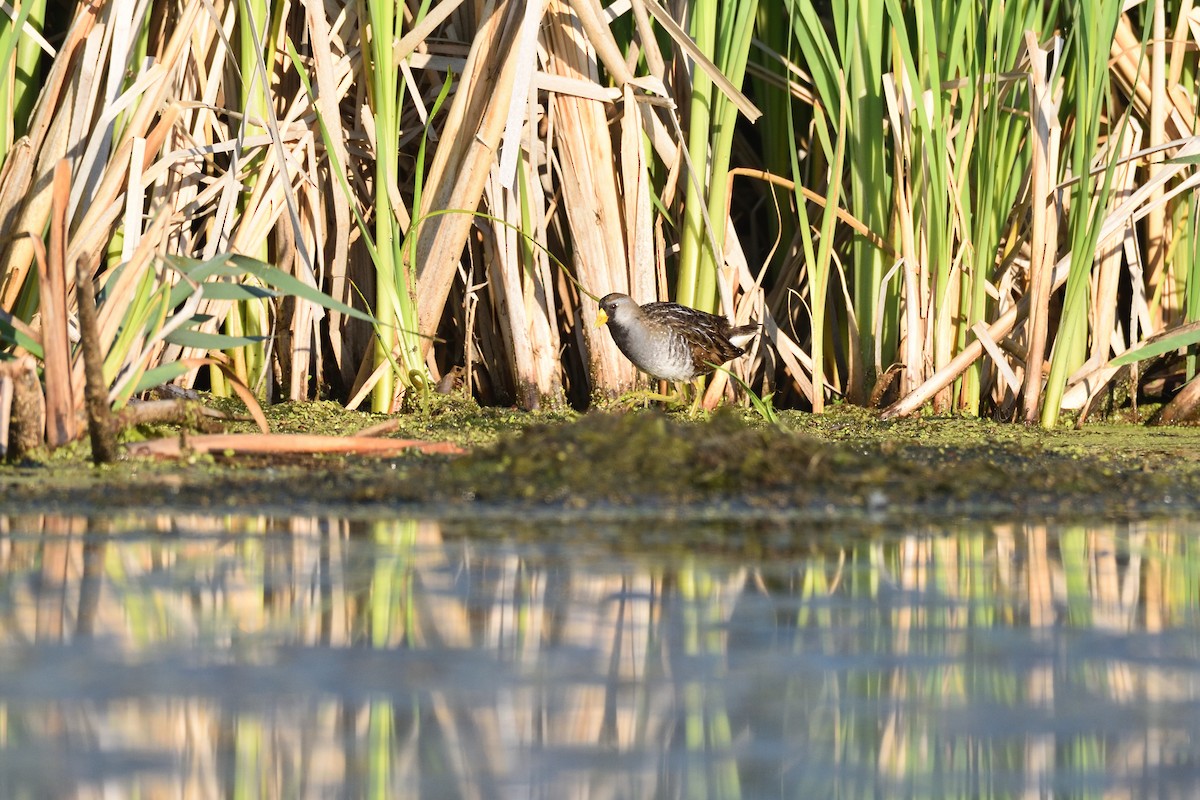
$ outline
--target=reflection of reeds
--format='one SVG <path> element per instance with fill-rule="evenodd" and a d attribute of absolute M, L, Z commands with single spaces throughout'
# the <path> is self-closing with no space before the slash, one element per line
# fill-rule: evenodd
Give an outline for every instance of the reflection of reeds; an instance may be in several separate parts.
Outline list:
<path fill-rule="evenodd" d="M 1036 524 L 954 532 L 917 532 L 891 539 L 819 545 L 805 557 L 747 568 L 695 555 L 676 562 L 622 561 L 605 554 L 564 559 L 554 544 L 513 546 L 446 537 L 435 523 L 180 517 L 101 521 L 47 516 L 0 518 L 0 721 L 4 748 L 73 747 L 112 757 L 141 752 L 166 755 L 179 769 L 113 777 L 113 785 L 141 785 L 143 796 L 302 796 L 340 785 L 374 797 L 417 786 L 450 796 L 485 797 L 507 781 L 559 797 L 698 796 L 805 796 L 936 793 L 963 796 L 1036 794 L 1065 781 L 1136 781 L 1190 749 L 1186 731 L 1153 720 L 1173 703 L 1192 702 L 1198 655 L 1187 638 L 1151 638 L 1194 629 L 1198 619 L 1195 531 L 1144 524 L 1057 528 Z M 1151 650 L 1166 647 L 1173 661 L 1157 663 Z"/>

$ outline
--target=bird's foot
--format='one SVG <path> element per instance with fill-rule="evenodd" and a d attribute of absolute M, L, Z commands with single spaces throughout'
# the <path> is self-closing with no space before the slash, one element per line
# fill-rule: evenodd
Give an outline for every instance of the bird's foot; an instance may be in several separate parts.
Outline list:
<path fill-rule="evenodd" d="M 679 394 L 666 394 L 644 390 L 635 390 L 621 395 L 613 402 L 617 405 L 631 409 L 637 407 L 647 408 L 653 402 L 662 404 L 667 408 L 673 408 L 683 407 L 686 403 Z"/>

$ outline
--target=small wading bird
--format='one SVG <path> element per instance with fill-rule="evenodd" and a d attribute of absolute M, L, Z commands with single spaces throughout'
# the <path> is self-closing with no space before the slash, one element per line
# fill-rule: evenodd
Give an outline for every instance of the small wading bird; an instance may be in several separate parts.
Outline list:
<path fill-rule="evenodd" d="M 734 327 L 726 318 L 674 303 L 656 302 L 639 305 L 626 294 L 612 293 L 600 299 L 597 326 L 606 325 L 619 349 L 638 369 L 656 378 L 678 383 L 689 383 L 699 377 L 711 373 L 716 367 L 744 354 L 744 347 L 761 330 L 759 323 Z"/>

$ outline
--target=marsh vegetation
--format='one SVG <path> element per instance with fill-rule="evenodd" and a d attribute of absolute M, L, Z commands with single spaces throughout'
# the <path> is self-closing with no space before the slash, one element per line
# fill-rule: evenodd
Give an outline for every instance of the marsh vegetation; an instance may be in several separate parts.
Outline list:
<path fill-rule="evenodd" d="M 118 410 L 162 382 L 270 402 L 327 398 L 350 407 L 393 412 L 449 375 L 485 405 L 582 406 L 633 387 L 639 378 L 595 322 L 595 297 L 619 290 L 643 301 L 664 298 L 765 325 L 759 343 L 734 371 L 777 407 L 822 410 L 835 399 L 900 416 L 922 408 L 1058 425 L 1065 409 L 1083 415 L 1113 391 L 1177 401 L 1167 418 L 1184 418 L 1192 406 L 1197 300 L 1195 28 L 1188 3 L 902 2 L 630 2 L 603 9 L 590 0 L 408 3 L 232 2 L 38 2 L 0 13 L 0 333 L 5 343 L 0 406 L 30 383 L 45 392 L 47 440 L 56 446 L 79 435 L 86 360 L 75 317 L 81 291 L 96 300 L 96 397 Z M 721 372 L 706 387 L 712 401 L 733 391 Z"/>

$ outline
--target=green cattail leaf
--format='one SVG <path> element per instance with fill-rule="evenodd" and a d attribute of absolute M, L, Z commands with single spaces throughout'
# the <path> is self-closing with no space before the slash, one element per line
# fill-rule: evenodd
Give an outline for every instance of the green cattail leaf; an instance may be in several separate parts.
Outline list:
<path fill-rule="evenodd" d="M 1185 347 L 1200 343 L 1200 323 L 1193 323 L 1181 327 L 1176 331 L 1129 350 L 1109 362 L 1110 366 L 1122 366 L 1164 354 Z"/>
<path fill-rule="evenodd" d="M 289 274 L 266 263 L 250 257 L 236 254 L 225 254 L 203 262 L 178 256 L 167 256 L 168 262 L 194 282 L 204 282 L 213 277 L 229 277 L 236 278 L 252 276 L 275 291 L 271 296 L 286 295 L 306 300 L 330 310 L 370 323 L 375 324 L 376 320 L 370 315 L 340 302 Z M 232 284 L 205 283 L 204 290 L 205 296 L 214 297 L 211 292 L 213 286 L 227 286 Z M 191 288 L 182 284 L 175 288 L 183 293 L 179 301 L 192 292 Z M 229 289 L 217 289 L 216 292 L 229 292 Z M 177 299 L 173 294 L 172 301 Z"/>

